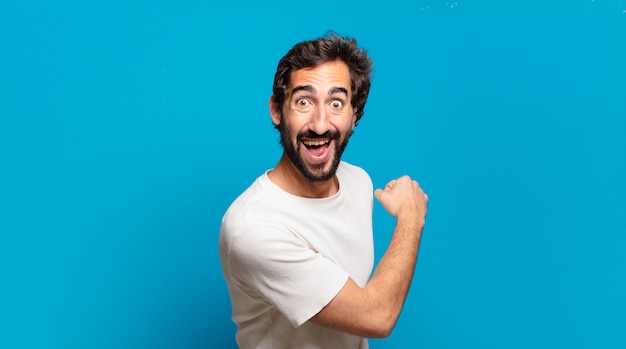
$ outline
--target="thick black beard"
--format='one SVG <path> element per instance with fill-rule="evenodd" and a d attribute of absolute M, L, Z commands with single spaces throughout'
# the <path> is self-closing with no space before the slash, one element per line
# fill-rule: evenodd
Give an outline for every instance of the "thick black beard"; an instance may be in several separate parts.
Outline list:
<path fill-rule="evenodd" d="M 342 144 L 338 144 L 340 137 L 339 133 L 328 133 L 321 136 L 311 132 L 306 133 L 302 133 L 297 136 L 297 147 L 296 149 L 289 139 L 290 129 L 282 123 L 277 126 L 281 136 L 280 141 L 286 154 L 290 160 L 302 175 L 308 180 L 314 182 L 321 182 L 329 180 L 334 177 L 341 160 L 341 157 L 347 145 L 352 132 L 350 130 L 347 134 Z M 310 171 L 306 166 L 302 158 L 299 154 L 301 145 L 300 138 L 305 137 L 310 139 L 317 138 L 324 138 L 328 137 L 335 140 L 336 146 L 334 155 L 331 167 L 328 172 L 317 175 Z M 322 163 L 320 167 L 325 166 Z"/>

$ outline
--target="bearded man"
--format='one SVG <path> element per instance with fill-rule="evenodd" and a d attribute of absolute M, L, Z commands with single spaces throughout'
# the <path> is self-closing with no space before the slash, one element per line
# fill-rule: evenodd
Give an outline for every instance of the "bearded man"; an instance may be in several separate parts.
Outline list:
<path fill-rule="evenodd" d="M 391 181 L 382 189 L 373 190 L 372 180 L 364 170 L 340 159 L 354 128 L 363 115 L 370 87 L 372 62 L 365 50 L 358 47 L 354 39 L 331 34 L 317 39 L 296 44 L 279 62 L 269 103 L 269 110 L 273 124 L 279 130 L 283 153 L 277 165 L 260 176 L 231 205 L 223 217 L 219 241 L 220 257 L 233 308 L 232 318 L 237 326 L 236 340 L 240 348 L 342 348 L 368 348 L 367 338 L 388 337 L 397 321 L 412 279 L 427 208 L 428 197 L 416 182 L 406 175 Z M 374 261 L 372 223 L 373 197 L 397 220 L 390 243 L 372 275 Z"/>

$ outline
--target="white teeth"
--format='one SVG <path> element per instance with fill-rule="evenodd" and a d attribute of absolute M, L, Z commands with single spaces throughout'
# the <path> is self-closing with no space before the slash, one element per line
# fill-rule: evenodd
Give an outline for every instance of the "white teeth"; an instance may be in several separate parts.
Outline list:
<path fill-rule="evenodd" d="M 317 141 L 311 140 L 307 140 L 302 142 L 307 146 L 320 146 L 329 143 L 329 140 Z"/>

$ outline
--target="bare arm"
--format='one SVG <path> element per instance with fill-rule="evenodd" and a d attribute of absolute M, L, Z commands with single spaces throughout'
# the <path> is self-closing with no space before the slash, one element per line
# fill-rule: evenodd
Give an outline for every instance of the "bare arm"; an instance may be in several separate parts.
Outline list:
<path fill-rule="evenodd" d="M 387 211 L 397 219 L 391 242 L 367 285 L 362 289 L 352 279 L 348 280 L 342 289 L 329 304 L 310 320 L 314 323 L 364 337 L 380 338 L 388 336 L 395 325 L 407 295 L 414 271 L 417 257 L 419 244 L 426 214 L 428 198 L 416 181 L 404 176 L 388 183 L 384 190 L 377 189 L 374 194 Z"/>

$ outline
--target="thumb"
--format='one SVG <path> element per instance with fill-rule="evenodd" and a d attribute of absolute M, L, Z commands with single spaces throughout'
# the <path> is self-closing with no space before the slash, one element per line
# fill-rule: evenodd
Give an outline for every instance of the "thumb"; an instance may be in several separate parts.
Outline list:
<path fill-rule="evenodd" d="M 374 195 L 379 202 L 381 201 L 381 197 L 383 196 L 384 192 L 384 190 L 380 189 L 376 189 L 374 193 Z"/>

